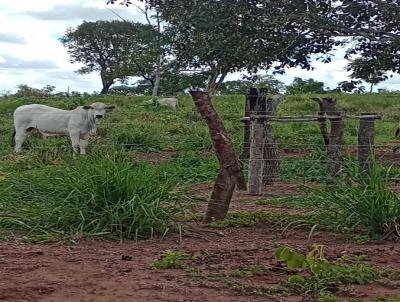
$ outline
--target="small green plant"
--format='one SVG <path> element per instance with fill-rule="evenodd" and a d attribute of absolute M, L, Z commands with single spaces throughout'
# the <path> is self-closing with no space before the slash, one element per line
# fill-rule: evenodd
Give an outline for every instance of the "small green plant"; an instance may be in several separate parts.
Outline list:
<path fill-rule="evenodd" d="M 341 290 L 345 290 L 348 285 L 355 284 L 368 284 L 373 282 L 376 278 L 376 274 L 373 268 L 363 263 L 347 264 L 343 258 L 333 263 L 328 262 L 324 257 L 324 250 L 323 246 L 314 244 L 307 254 L 302 254 L 288 247 L 281 247 L 277 250 L 275 255 L 277 260 L 286 264 L 289 269 L 299 269 L 303 271 L 303 275 L 293 275 L 288 278 L 288 283 L 301 290 L 302 292 L 316 296 L 325 295 L 325 301 L 335 301 L 333 300 L 326 300 L 332 293 Z"/>
<path fill-rule="evenodd" d="M 224 220 L 216 221 L 209 224 L 209 226 L 222 228 L 225 227 L 233 227 L 252 226 L 256 225 L 260 223 L 287 223 L 303 218 L 299 215 L 290 215 L 283 213 L 279 213 L 255 212 L 251 212 L 240 211 L 236 212 L 230 212 Z"/>
<path fill-rule="evenodd" d="M 266 270 L 265 266 L 261 263 L 257 261 L 252 264 L 246 267 L 236 269 L 232 269 L 224 271 L 223 275 L 226 277 L 237 277 L 241 278 L 246 277 L 251 277 L 257 275 L 263 274 Z"/>
<path fill-rule="evenodd" d="M 153 261 L 150 266 L 153 269 L 183 269 L 187 267 L 185 260 L 188 260 L 190 257 L 186 254 L 182 252 L 169 250 L 167 250 L 162 253 L 161 259 Z"/>

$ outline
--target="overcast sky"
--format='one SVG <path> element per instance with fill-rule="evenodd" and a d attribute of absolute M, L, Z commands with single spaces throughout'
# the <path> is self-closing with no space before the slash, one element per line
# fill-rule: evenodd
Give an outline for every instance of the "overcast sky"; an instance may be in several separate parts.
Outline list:
<path fill-rule="evenodd" d="M 75 27 L 83 21 L 108 20 L 116 19 L 110 8 L 126 19 L 134 21 L 143 21 L 143 16 L 133 7 L 128 8 L 117 5 L 105 5 L 106 0 L 21 0 L 7 1 L 1 0 L 0 5 L 0 93 L 8 90 L 15 91 L 18 84 L 26 84 L 33 87 L 41 88 L 48 84 L 56 86 L 56 91 L 66 91 L 68 86 L 71 90 L 92 92 L 101 90 L 101 82 L 98 74 L 80 75 L 74 72 L 81 66 L 75 64 L 71 64 L 66 50 L 60 43 L 58 39 L 63 35 L 68 27 Z M 333 62 L 329 64 L 315 62 L 313 71 L 307 71 L 299 69 L 288 69 L 284 76 L 277 76 L 280 80 L 288 84 L 292 81 L 294 77 L 311 78 L 325 82 L 327 86 L 334 88 L 339 81 L 348 79 L 347 73 L 343 70 L 346 63 L 342 58 L 343 51 L 339 50 Z M 397 75 L 378 86 L 391 90 L 400 90 L 400 76 Z M 229 75 L 228 80 L 238 78 L 239 74 Z"/>

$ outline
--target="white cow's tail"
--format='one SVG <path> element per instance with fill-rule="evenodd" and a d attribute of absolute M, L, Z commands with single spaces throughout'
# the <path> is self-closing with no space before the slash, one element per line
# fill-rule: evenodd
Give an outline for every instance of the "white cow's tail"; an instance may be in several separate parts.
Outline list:
<path fill-rule="evenodd" d="M 15 144 L 15 139 L 16 131 L 15 127 L 13 127 L 13 131 L 11 139 L 11 146 L 13 146 L 14 148 Z"/>

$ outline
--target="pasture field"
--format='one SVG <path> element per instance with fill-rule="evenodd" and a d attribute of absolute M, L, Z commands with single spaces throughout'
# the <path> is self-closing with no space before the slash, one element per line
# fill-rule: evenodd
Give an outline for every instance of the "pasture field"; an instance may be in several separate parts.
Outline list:
<path fill-rule="evenodd" d="M 146 102 L 151 97 L 27 98 L 0 98 L 0 301 L 400 301 L 400 202 L 398 182 L 400 178 L 400 156 L 392 151 L 400 141 L 394 135 L 400 116 L 400 94 L 338 95 L 338 108 L 348 113 L 374 112 L 382 115 L 375 128 L 376 162 L 371 178 L 356 172 L 356 164 L 358 120 L 345 120 L 345 156 L 347 165 L 342 178 L 326 187 L 323 141 L 317 123 L 274 123 L 273 127 L 282 158 L 280 178 L 273 186 L 266 186 L 264 196 L 250 196 L 244 192 L 235 192 L 228 217 L 224 220 L 205 226 L 200 223 L 219 165 L 213 154 L 207 127 L 202 120 L 188 121 L 192 111 L 192 100 L 186 96 L 180 97 L 177 111 Z M 28 138 L 23 154 L 13 155 L 11 145 L 12 113 L 19 105 L 37 103 L 68 109 L 98 101 L 115 105 L 117 109 L 107 115 L 89 145 L 88 155 L 74 158 L 68 137 L 54 137 L 44 140 L 35 136 Z M 218 96 L 213 99 L 214 106 L 222 118 L 239 155 L 242 146 L 244 96 Z M 315 114 L 319 109 L 309 96 L 287 96 L 277 111 L 277 115 L 300 115 Z"/>

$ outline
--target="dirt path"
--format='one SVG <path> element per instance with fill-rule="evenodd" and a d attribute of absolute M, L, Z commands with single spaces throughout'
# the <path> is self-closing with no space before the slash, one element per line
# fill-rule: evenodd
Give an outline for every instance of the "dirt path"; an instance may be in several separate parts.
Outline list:
<path fill-rule="evenodd" d="M 276 270 L 274 252 L 279 245 L 284 244 L 303 250 L 308 249 L 307 232 L 293 232 L 289 235 L 282 236 L 277 230 L 264 226 L 260 227 L 224 229 L 222 237 L 207 233 L 197 238 L 183 238 L 182 243 L 177 237 L 171 236 L 163 242 L 153 240 L 119 243 L 115 242 L 85 241 L 77 245 L 23 244 L 4 242 L 0 244 L 0 301 L 172 301 L 268 301 L 265 296 L 259 297 L 254 292 L 246 293 L 246 285 L 250 288 L 276 286 L 288 279 L 287 272 Z M 400 249 L 397 243 L 381 242 L 365 245 L 357 245 L 342 239 L 336 235 L 318 232 L 312 240 L 327 247 L 327 258 L 334 258 L 347 254 L 365 255 L 370 264 L 400 270 Z M 182 251 L 196 256 L 196 266 L 206 278 L 200 278 L 181 270 L 152 270 L 147 266 L 167 249 Z M 351 296 L 364 299 L 379 296 L 400 296 L 400 289 L 376 284 L 355 288 Z M 227 272 L 246 267 L 255 263 L 262 264 L 266 270 L 264 274 L 248 277 L 215 278 L 222 272 Z M 284 293 L 275 295 L 270 301 L 303 301 L 301 297 Z M 233 285 L 236 282 L 242 286 L 240 290 Z M 228 280 L 232 285 L 227 285 Z"/>

